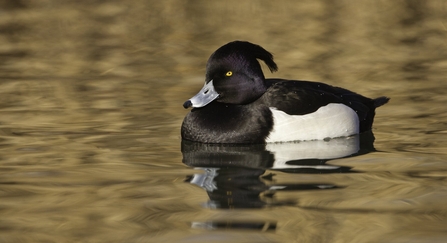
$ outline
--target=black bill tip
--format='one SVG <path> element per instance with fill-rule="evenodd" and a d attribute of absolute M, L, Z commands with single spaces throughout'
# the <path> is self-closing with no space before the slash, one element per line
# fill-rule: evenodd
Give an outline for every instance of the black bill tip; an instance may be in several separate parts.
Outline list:
<path fill-rule="evenodd" d="M 191 107 L 192 106 L 192 102 L 189 100 L 187 101 L 183 104 L 184 109 L 185 108 L 186 109 Z"/>

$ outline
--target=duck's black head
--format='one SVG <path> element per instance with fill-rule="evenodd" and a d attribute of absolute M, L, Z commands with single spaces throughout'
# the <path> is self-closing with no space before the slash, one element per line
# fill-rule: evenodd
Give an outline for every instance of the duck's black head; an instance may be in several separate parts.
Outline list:
<path fill-rule="evenodd" d="M 207 63 L 206 74 L 206 80 L 205 85 L 199 93 L 184 104 L 185 109 L 191 106 L 196 107 L 202 107 L 214 100 L 224 103 L 231 104 L 246 104 L 252 102 L 260 97 L 266 91 L 265 78 L 258 59 L 264 61 L 272 72 L 277 71 L 277 66 L 273 59 L 273 55 L 260 46 L 244 41 L 235 41 L 222 46 L 211 55 Z"/>

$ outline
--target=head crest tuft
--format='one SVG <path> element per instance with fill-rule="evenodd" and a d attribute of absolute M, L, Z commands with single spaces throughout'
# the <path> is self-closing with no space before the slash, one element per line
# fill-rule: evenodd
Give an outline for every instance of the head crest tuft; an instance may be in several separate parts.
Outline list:
<path fill-rule="evenodd" d="M 274 72 L 278 70 L 277 64 L 273 61 L 273 55 L 262 47 L 258 45 L 249 42 L 243 41 L 233 41 L 221 47 L 216 51 L 215 55 L 219 56 L 219 54 L 224 55 L 230 53 L 240 53 L 244 55 L 252 57 L 263 61 L 268 67 L 271 72 Z"/>

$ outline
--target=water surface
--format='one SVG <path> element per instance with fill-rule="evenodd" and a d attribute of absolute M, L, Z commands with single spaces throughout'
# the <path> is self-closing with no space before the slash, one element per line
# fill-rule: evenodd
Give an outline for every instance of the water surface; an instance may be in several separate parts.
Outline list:
<path fill-rule="evenodd" d="M 443 1 L 283 1 L 279 2 L 235 1 L 210 2 L 206 1 L 43 1 L 9 0 L 0 5 L 0 242 L 404 242 L 445 242 L 447 238 L 447 108 L 447 4 Z M 254 42 L 273 52 L 280 71 L 266 76 L 319 81 L 347 88 L 369 97 L 390 96 L 390 103 L 378 109 L 372 135 L 320 143 L 302 143 L 291 146 L 216 147 L 182 144 L 179 134 L 181 122 L 187 111 L 181 105 L 203 85 L 206 60 L 215 49 L 235 39 Z"/>

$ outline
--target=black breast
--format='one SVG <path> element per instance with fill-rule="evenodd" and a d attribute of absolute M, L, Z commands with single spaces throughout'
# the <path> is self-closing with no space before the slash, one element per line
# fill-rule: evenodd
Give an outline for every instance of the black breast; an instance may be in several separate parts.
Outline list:
<path fill-rule="evenodd" d="M 272 114 L 268 107 L 264 106 L 257 106 L 253 104 L 243 105 L 230 105 L 217 102 L 213 102 L 202 108 L 194 108 L 185 118 L 182 125 L 181 132 L 182 138 L 188 140 L 206 143 L 265 143 L 265 139 L 273 127 L 273 121 Z"/>

